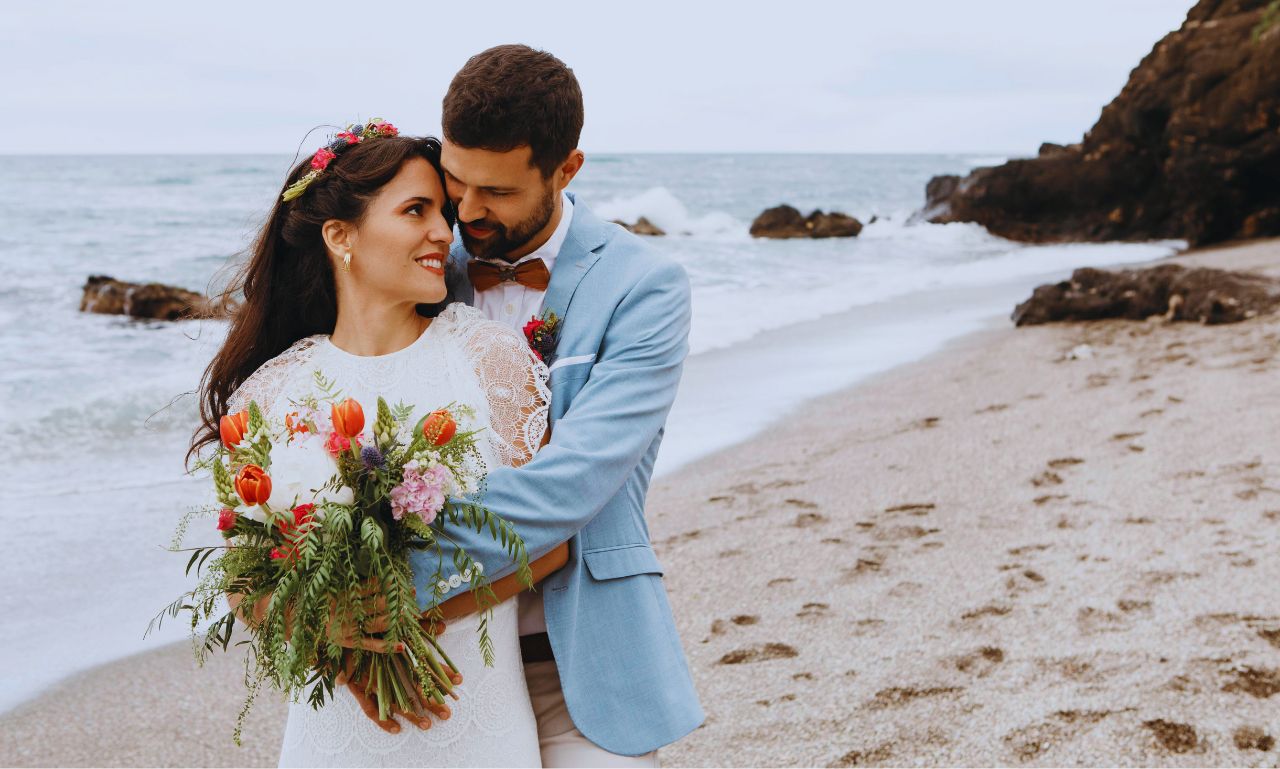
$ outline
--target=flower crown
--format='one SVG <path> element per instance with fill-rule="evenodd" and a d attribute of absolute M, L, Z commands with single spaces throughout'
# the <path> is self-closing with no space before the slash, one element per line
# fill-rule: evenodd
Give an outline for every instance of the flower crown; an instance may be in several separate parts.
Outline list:
<path fill-rule="evenodd" d="M 379 118 L 374 118 L 363 124 L 348 124 L 345 130 L 337 133 L 329 143 L 314 154 L 310 161 L 311 171 L 287 188 L 282 195 L 283 201 L 288 202 L 300 197 L 337 156 L 339 152 L 349 147 L 371 139 L 397 136 L 399 132 L 395 126 Z"/>

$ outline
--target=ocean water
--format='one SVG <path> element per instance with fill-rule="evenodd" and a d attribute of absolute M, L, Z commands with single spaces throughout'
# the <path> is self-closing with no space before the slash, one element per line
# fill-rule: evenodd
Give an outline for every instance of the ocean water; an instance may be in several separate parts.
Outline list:
<path fill-rule="evenodd" d="M 171 625 L 144 641 L 146 621 L 185 587 L 181 558 L 163 551 L 181 511 L 204 501 L 205 483 L 183 475 L 182 457 L 195 420 L 194 388 L 226 330 L 220 322 L 147 323 L 77 312 L 83 284 L 90 274 L 163 282 L 203 291 L 222 287 L 278 191 L 290 159 L 283 156 L 0 157 L 0 435 L 0 521 L 7 535 L 0 543 L 0 710 L 14 706 L 70 673 L 179 638 L 184 628 Z M 746 437 L 807 400 L 935 350 L 961 334 L 997 323 L 1038 283 L 1062 279 L 1075 267 L 1137 263 L 1170 255 L 1181 243 L 1026 246 L 995 238 L 974 225 L 908 225 L 929 177 L 1002 161 L 989 156 L 593 155 L 571 188 L 603 218 L 648 218 L 671 234 L 651 241 L 687 267 L 694 289 L 692 352 L 658 465 L 663 473 Z M 781 203 L 846 212 L 870 223 L 857 239 L 758 242 L 747 235 L 748 224 L 762 209 Z"/>

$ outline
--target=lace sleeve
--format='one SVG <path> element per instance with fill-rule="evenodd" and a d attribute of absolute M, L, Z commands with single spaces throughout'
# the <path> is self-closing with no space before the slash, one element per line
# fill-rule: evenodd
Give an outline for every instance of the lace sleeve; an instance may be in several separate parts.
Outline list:
<path fill-rule="evenodd" d="M 533 354 L 526 341 L 519 333 L 498 323 L 482 320 L 473 324 L 464 337 L 464 346 L 473 365 L 488 405 L 490 428 L 493 433 L 493 446 L 500 464 L 518 466 L 530 460 L 540 446 L 547 427 L 550 392 L 547 384 L 549 375 L 546 365 Z"/>
<path fill-rule="evenodd" d="M 284 352 L 266 362 L 251 374 L 232 395 L 228 401 L 228 413 L 235 413 L 247 409 L 250 402 L 255 401 L 263 412 L 264 416 L 270 418 L 283 392 L 291 374 L 310 359 L 314 351 L 316 337 L 308 337 L 294 343 Z"/>

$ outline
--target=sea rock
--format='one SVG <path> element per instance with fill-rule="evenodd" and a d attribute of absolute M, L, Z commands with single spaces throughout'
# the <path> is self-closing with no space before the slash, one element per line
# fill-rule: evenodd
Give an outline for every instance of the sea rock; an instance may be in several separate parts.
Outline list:
<path fill-rule="evenodd" d="M 85 286 L 80 307 L 81 312 L 123 315 L 143 319 L 176 320 L 227 317 L 234 306 L 224 302 L 216 302 L 201 294 L 184 289 L 157 283 L 137 284 L 120 281 L 108 276 L 90 276 Z"/>
<path fill-rule="evenodd" d="M 1029 300 L 1017 306 L 1012 317 L 1017 326 L 1042 324 L 1056 321 L 1089 320 L 1108 318 L 1146 319 L 1152 316 L 1164 316 L 1166 320 L 1196 321 L 1207 324 L 1234 323 L 1275 310 L 1280 304 L 1280 281 L 1261 275 L 1208 268 L 1186 268 L 1173 263 L 1140 270 L 1107 271 L 1091 268 L 1076 269 L 1069 281 L 1037 287 Z"/>
<path fill-rule="evenodd" d="M 764 211 L 750 224 L 750 236 L 761 238 L 811 238 L 856 237 L 864 226 L 855 218 L 839 212 L 824 213 L 820 210 L 815 210 L 806 218 L 794 207 L 784 204 Z"/>
<path fill-rule="evenodd" d="M 642 216 L 633 225 L 620 220 L 613 220 L 613 223 L 618 224 L 629 231 L 637 235 L 656 236 L 665 236 L 666 232 Z"/>
<path fill-rule="evenodd" d="M 1280 235 L 1280 119 L 1280 15 L 1263 16 L 1271 0 L 1199 0 L 1180 28 L 1164 37 L 1130 74 L 1129 80 L 1078 145 L 1041 147 L 1040 157 L 1014 160 L 997 167 L 978 168 L 952 187 L 948 176 L 936 178 L 929 184 L 926 218 L 933 222 L 976 221 L 997 235 L 1028 242 L 1184 239 L 1196 246 L 1233 239 Z"/>

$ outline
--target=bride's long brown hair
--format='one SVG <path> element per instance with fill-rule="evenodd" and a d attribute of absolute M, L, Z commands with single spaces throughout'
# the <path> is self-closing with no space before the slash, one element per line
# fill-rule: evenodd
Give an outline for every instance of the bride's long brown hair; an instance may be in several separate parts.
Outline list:
<path fill-rule="evenodd" d="M 338 313 L 333 267 L 320 231 L 325 221 L 336 220 L 358 223 L 378 191 L 395 177 L 405 162 L 417 156 L 428 160 L 442 177 L 438 139 L 396 136 L 368 140 L 342 149 L 300 197 L 285 203 L 282 192 L 311 170 L 309 156 L 293 168 L 251 249 L 248 260 L 226 289 L 228 297 L 240 290 L 244 298 L 232 316 L 226 340 L 205 371 L 199 389 L 201 424 L 196 428 L 187 456 L 188 461 L 207 445 L 218 441 L 218 423 L 233 393 L 260 366 L 306 336 L 333 333 Z M 445 205 L 446 220 L 453 225 L 452 207 Z"/>

